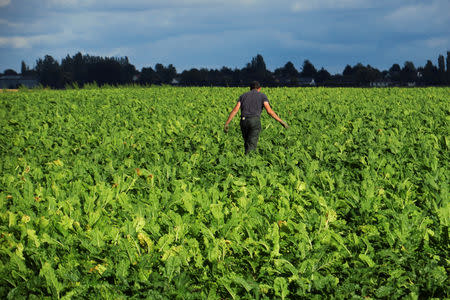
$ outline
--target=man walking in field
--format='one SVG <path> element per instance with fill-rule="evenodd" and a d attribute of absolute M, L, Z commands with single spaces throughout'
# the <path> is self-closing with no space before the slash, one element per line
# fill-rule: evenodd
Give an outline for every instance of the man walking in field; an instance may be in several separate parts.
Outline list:
<path fill-rule="evenodd" d="M 280 118 L 277 115 L 270 107 L 268 98 L 265 94 L 260 92 L 261 88 L 259 82 L 253 81 L 250 86 L 250 91 L 243 94 L 239 97 L 236 105 L 231 112 L 224 126 L 224 130 L 227 134 L 229 128 L 229 124 L 236 114 L 241 108 L 241 118 L 240 125 L 244 141 L 245 153 L 246 155 L 251 151 L 256 150 L 259 136 L 261 129 L 260 117 L 263 107 L 265 108 L 268 114 L 280 123 L 283 127 L 288 128 L 288 124 Z"/>

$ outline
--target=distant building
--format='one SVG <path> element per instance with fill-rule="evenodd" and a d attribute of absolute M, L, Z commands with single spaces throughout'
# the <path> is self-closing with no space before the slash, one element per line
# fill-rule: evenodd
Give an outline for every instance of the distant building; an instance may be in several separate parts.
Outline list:
<path fill-rule="evenodd" d="M 0 89 L 15 89 L 21 86 L 25 86 L 29 88 L 32 88 L 38 86 L 39 84 L 38 80 L 34 78 L 27 77 L 23 77 L 20 75 L 8 75 L 0 77 Z"/>
<path fill-rule="evenodd" d="M 380 81 L 376 81 L 370 82 L 370 86 L 373 87 L 388 87 L 392 85 L 392 82 L 389 80 L 378 80 Z"/>
<path fill-rule="evenodd" d="M 314 78 L 310 77 L 300 77 L 298 80 L 298 84 L 303 86 L 307 86 L 307 85 L 311 86 L 315 86 L 316 84 Z"/>

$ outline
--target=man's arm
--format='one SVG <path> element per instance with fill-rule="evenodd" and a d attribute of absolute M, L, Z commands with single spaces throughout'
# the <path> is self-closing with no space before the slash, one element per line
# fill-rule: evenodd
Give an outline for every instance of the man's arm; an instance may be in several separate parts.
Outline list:
<path fill-rule="evenodd" d="M 229 124 L 234 117 L 237 113 L 239 111 L 241 104 L 239 100 L 236 105 L 230 113 L 230 114 L 224 126 L 224 127 L 225 132 L 228 132 Z"/>
<path fill-rule="evenodd" d="M 280 118 L 278 116 L 271 108 L 269 102 L 264 102 L 264 106 L 268 114 L 277 121 L 284 127 L 287 128 L 289 127 L 287 123 Z"/>

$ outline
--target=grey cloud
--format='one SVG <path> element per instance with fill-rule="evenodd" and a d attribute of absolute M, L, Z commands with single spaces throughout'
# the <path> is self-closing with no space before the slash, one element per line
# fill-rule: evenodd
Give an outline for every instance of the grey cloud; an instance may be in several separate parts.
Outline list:
<path fill-rule="evenodd" d="M 0 7 L 8 6 L 11 2 L 11 0 L 0 0 Z"/>
<path fill-rule="evenodd" d="M 331 67 L 336 72 L 347 63 L 361 62 L 383 67 L 397 60 L 432 58 L 449 48 L 450 24 L 449 18 L 450 4 L 447 0 L 433 0 L 427 3 L 417 0 L 318 0 L 314 1 L 296 0 L 263 1 L 249 0 L 232 0 L 228 1 L 210 0 L 128 0 L 44 0 L 40 2 L 28 0 L 15 0 L 0 10 L 0 67 L 17 65 L 20 61 L 19 54 L 37 58 L 44 53 L 59 57 L 79 51 L 95 55 L 127 55 L 137 67 L 148 66 L 155 62 L 174 63 L 178 68 L 234 66 L 241 67 L 257 53 L 263 54 L 267 64 L 273 68 L 278 67 L 291 59 L 299 68 L 304 58 L 309 58 L 318 66 Z"/>
<path fill-rule="evenodd" d="M 450 16 L 449 12 L 450 10 L 450 2 L 438 0 L 424 3 L 410 4 L 399 7 L 385 16 L 384 20 L 395 30 L 403 32 L 418 32 L 441 31 L 446 30 L 449 34 Z"/>

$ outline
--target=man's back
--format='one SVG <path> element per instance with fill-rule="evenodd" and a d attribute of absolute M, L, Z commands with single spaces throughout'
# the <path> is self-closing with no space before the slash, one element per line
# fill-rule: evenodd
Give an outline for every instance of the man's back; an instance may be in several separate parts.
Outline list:
<path fill-rule="evenodd" d="M 241 117 L 251 117 L 260 116 L 264 106 L 264 102 L 269 102 L 268 97 L 263 93 L 259 92 L 255 89 L 241 95 L 238 101 L 241 103 Z"/>

